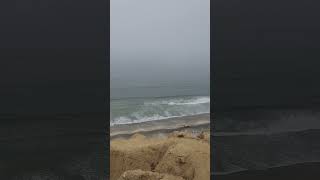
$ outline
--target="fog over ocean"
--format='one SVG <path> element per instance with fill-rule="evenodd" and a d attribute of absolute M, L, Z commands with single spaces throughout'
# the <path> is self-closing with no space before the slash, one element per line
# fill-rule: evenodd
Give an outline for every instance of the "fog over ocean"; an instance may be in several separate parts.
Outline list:
<path fill-rule="evenodd" d="M 176 117 L 195 115 L 209 112 L 210 96 L 210 24 L 209 20 L 210 16 L 209 0 L 201 1 L 171 1 L 167 0 L 161 1 L 157 1 L 153 0 L 149 1 L 142 0 L 133 2 L 128 0 L 115 0 L 111 2 L 110 46 L 111 76 L 111 119 L 110 124 L 124 124 L 165 119 Z"/>

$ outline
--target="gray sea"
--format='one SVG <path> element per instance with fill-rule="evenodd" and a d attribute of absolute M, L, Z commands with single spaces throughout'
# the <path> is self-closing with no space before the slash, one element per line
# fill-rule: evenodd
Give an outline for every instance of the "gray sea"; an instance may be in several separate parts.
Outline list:
<path fill-rule="evenodd" d="M 110 125 L 121 124 L 141 123 L 141 122 L 161 120 L 177 117 L 189 116 L 208 113 L 210 112 L 209 79 L 199 80 L 179 80 L 165 79 L 142 84 L 145 80 L 140 80 L 127 82 L 115 79 L 111 79 L 111 97 L 110 112 L 111 118 Z"/>

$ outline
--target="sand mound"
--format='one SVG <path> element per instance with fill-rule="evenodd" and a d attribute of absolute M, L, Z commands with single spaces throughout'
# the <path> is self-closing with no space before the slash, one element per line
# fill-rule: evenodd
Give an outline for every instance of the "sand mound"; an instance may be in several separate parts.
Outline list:
<path fill-rule="evenodd" d="M 209 136 L 206 132 L 195 136 L 189 133 L 179 132 L 175 132 L 166 138 L 146 138 L 145 136 L 137 134 L 132 136 L 129 140 L 115 140 L 111 141 L 110 156 L 110 176 L 111 180 L 142 180 L 146 179 L 155 180 L 159 179 L 186 180 L 210 180 L 210 153 Z"/>
<path fill-rule="evenodd" d="M 125 172 L 124 172 L 118 180 L 183 180 L 183 178 L 166 174 L 163 174 L 154 172 L 138 170 L 130 170 Z"/>

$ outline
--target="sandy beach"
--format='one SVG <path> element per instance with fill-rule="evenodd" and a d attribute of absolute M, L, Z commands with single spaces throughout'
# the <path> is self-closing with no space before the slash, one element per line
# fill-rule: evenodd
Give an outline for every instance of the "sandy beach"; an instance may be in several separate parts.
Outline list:
<path fill-rule="evenodd" d="M 210 141 L 209 118 L 209 114 L 202 115 L 182 118 L 176 118 L 165 120 L 119 126 L 111 128 L 110 159 L 110 179 L 113 180 L 175 180 L 210 180 Z"/>

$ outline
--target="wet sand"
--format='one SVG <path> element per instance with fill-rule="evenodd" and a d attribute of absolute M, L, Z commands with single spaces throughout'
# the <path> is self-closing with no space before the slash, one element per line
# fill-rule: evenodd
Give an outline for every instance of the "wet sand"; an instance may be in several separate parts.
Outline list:
<path fill-rule="evenodd" d="M 127 138 L 136 133 L 143 134 L 149 136 L 157 135 L 162 134 L 167 134 L 172 132 L 176 130 L 184 130 L 197 131 L 197 132 L 208 129 L 210 125 L 210 115 L 211 114 L 207 113 L 206 114 L 202 114 L 198 115 L 181 117 L 171 118 L 162 120 L 154 121 L 150 121 L 141 123 L 129 124 L 117 125 L 110 127 L 110 138 L 111 140 L 118 137 L 125 138 Z"/>

